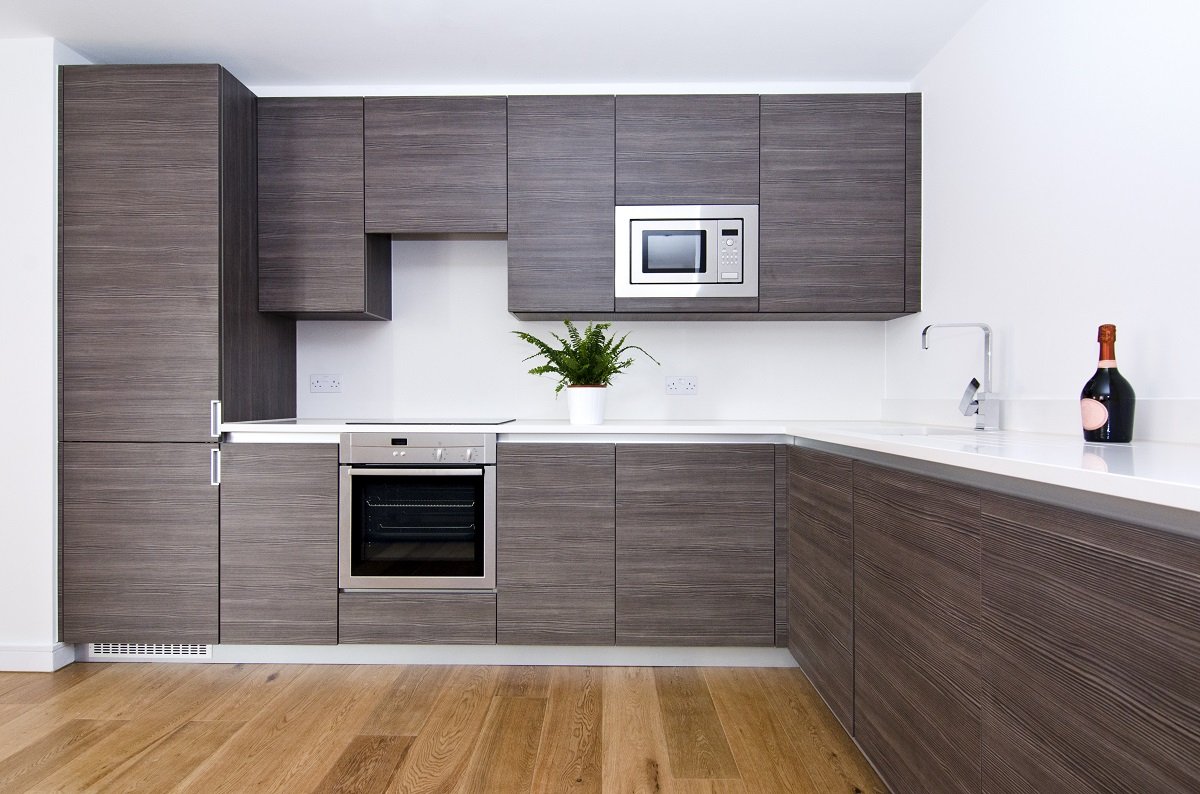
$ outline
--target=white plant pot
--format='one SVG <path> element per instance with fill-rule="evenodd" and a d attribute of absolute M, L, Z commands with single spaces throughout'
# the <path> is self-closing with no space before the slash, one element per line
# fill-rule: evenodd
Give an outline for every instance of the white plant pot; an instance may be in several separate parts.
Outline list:
<path fill-rule="evenodd" d="M 603 423 L 606 392 L 606 386 L 568 386 L 567 389 L 570 423 L 574 425 L 598 425 Z"/>

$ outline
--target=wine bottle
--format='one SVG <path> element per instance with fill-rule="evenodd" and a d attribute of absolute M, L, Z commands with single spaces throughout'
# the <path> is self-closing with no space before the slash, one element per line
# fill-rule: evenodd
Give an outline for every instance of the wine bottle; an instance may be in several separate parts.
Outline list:
<path fill-rule="evenodd" d="M 1116 327 L 1110 323 L 1098 328 L 1099 360 L 1097 371 L 1086 383 L 1081 394 L 1081 412 L 1084 437 L 1086 441 L 1123 443 L 1130 442 L 1133 434 L 1135 399 L 1134 389 L 1117 369 L 1115 353 Z"/>

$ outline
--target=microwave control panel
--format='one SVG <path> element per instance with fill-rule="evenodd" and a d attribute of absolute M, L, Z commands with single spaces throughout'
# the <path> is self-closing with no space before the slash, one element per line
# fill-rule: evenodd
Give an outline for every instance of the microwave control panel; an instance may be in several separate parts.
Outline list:
<path fill-rule="evenodd" d="M 718 225 L 718 281 L 732 283 L 740 282 L 742 278 L 743 249 L 742 244 L 742 220 L 721 220 Z"/>

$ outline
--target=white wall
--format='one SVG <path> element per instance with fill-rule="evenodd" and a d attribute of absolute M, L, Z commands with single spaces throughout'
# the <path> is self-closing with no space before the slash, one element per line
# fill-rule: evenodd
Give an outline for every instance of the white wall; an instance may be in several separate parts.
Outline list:
<path fill-rule="evenodd" d="M 57 64 L 82 62 L 79 56 L 48 38 L 0 40 L 0 104 L 5 110 L 6 123 L 0 125 L 0 171 L 5 175 L 0 197 L 0 237 L 5 247 L 0 322 L 5 377 L 0 392 L 0 415 L 5 417 L 7 452 L 0 461 L 0 669 L 51 669 L 56 664 L 54 650 L 57 634 L 56 394 Z M 60 651 L 57 662 L 68 661 Z"/>
<path fill-rule="evenodd" d="M 522 361 L 533 349 L 509 332 L 522 329 L 548 339 L 548 332 L 562 330 L 561 322 L 521 322 L 506 311 L 506 242 L 499 241 L 397 241 L 393 243 L 393 320 L 387 323 L 310 321 L 298 323 L 298 414 L 303 417 L 501 417 L 551 419 L 566 418 L 566 395 L 555 400 L 552 379 L 526 374 L 535 363 Z M 606 416 L 615 419 L 706 418 L 710 419 L 879 418 L 882 383 L 883 328 L 881 323 L 719 322 L 661 322 L 619 321 L 613 326 L 662 362 L 659 367 L 644 358 L 614 380 Z M 664 395 L 665 375 L 695 375 L 700 393 L 686 397 Z M 309 394 L 309 374 L 341 374 L 344 388 L 340 394 Z"/>
<path fill-rule="evenodd" d="M 1196 145 L 1200 105 L 1195 99 L 1200 69 L 1200 4 L 1187 0 L 1135 4 L 1112 0 L 990 0 L 913 82 L 924 95 L 924 313 L 886 324 L 886 414 L 895 418 L 947 420 L 967 379 L 980 373 L 979 332 L 936 331 L 928 351 L 919 349 L 920 328 L 932 322 L 987 321 L 996 331 L 996 386 L 1006 399 L 1006 427 L 1077 434 L 1079 390 L 1095 368 L 1097 325 L 1117 323 L 1119 365 L 1139 394 L 1135 437 L 1200 440 L 1200 429 L 1184 415 L 1200 406 L 1200 382 L 1195 378 L 1194 311 L 1200 292 L 1200 150 Z"/>

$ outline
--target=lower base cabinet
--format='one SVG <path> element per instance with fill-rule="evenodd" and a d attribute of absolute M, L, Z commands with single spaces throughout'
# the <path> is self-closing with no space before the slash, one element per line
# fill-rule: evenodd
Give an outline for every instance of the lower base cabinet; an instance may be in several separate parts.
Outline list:
<path fill-rule="evenodd" d="M 221 643 L 262 644 L 336 644 L 338 622 L 338 446 L 330 444 L 236 444 L 222 446 L 220 601 Z"/>
<path fill-rule="evenodd" d="M 496 644 L 496 595 L 492 592 L 449 592 L 444 593 L 424 592 L 342 592 L 339 597 L 339 642 L 350 644 Z"/>

